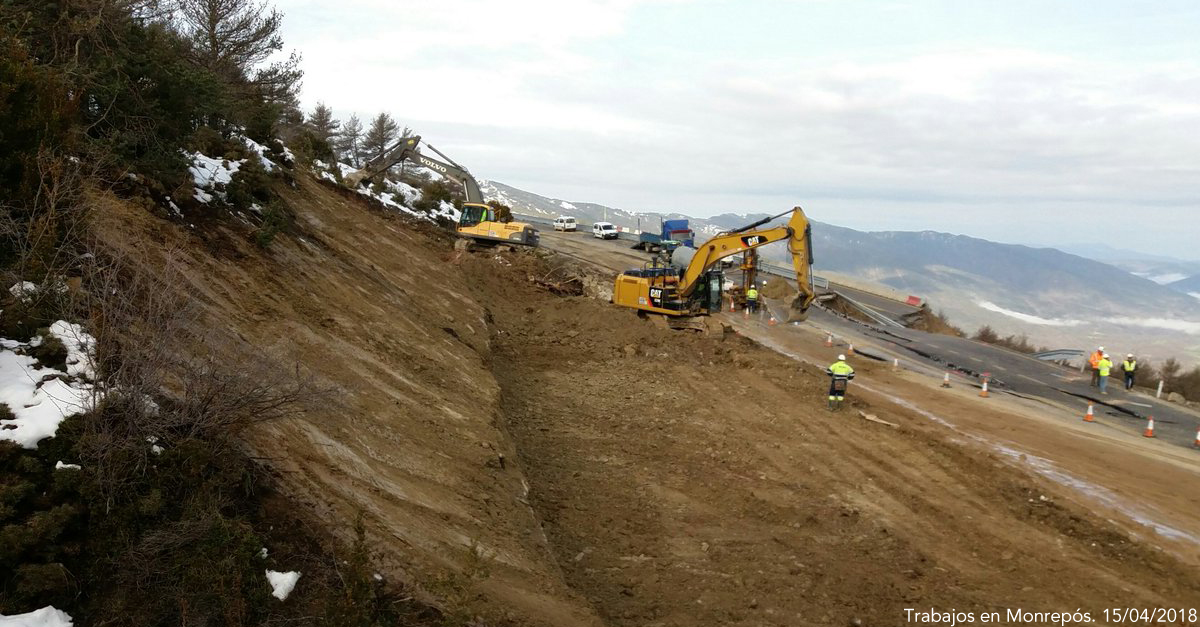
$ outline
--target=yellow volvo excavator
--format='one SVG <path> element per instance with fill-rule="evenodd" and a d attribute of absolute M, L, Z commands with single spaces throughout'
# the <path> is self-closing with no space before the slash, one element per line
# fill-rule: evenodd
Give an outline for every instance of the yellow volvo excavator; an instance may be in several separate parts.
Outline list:
<path fill-rule="evenodd" d="M 428 143 L 423 144 L 445 160 L 445 162 L 420 154 L 421 136 L 412 136 L 403 138 L 366 163 L 361 169 L 345 177 L 345 182 L 353 188 L 365 181 L 406 160 L 434 171 L 455 181 L 463 186 L 466 198 L 456 230 L 461 235 L 479 241 L 537 246 L 539 242 L 538 231 L 529 224 L 518 222 L 501 222 L 497 220 L 493 209 L 485 203 L 477 181 L 465 168 L 459 165 Z"/>
<path fill-rule="evenodd" d="M 790 212 L 766 218 L 736 230 L 718 234 L 697 248 L 681 247 L 672 250 L 669 263 L 656 259 L 640 269 L 629 270 L 616 277 L 612 302 L 619 305 L 676 318 L 714 313 L 721 310 L 723 277 L 720 269 L 714 269 L 722 259 L 779 241 L 786 241 L 792 257 L 799 293 L 790 305 L 787 321 L 799 321 L 807 318 L 808 310 L 816 295 L 812 282 L 811 232 L 809 223 L 801 207 L 795 207 L 787 225 L 763 229 L 757 228 Z"/>

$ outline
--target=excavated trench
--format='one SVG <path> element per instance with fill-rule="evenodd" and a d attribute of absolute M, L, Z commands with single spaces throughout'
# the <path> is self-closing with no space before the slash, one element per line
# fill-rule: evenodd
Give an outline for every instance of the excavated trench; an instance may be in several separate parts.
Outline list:
<path fill-rule="evenodd" d="M 540 520 L 563 579 L 609 625 L 693 625 L 898 624 L 906 607 L 1035 608 L 1102 608 L 1113 599 L 1160 604 L 1200 596 L 1200 579 L 1169 557 L 1130 539 L 1110 522 L 1071 505 L 1051 479 L 1044 482 L 943 433 L 926 429 L 926 418 L 903 407 L 889 414 L 858 399 L 852 404 L 901 425 L 894 429 L 822 410 L 826 381 L 820 374 L 740 336 L 672 332 L 593 298 L 553 295 L 525 278 L 536 274 L 480 258 L 464 270 L 495 297 L 485 301 L 492 318 L 492 372 L 500 388 L 501 415 L 529 484 L 528 500 Z"/>

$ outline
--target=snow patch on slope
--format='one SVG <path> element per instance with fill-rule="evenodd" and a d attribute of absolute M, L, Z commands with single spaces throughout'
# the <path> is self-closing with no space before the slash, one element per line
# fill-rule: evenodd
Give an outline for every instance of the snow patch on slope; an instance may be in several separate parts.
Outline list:
<path fill-rule="evenodd" d="M 1066 327 L 1083 325 L 1086 321 L 1069 319 L 1050 319 L 1006 309 L 988 301 L 981 301 L 976 303 L 979 307 L 993 312 L 998 313 L 1032 324 L 1047 326 L 1066 326 Z"/>
<path fill-rule="evenodd" d="M 51 606 L 47 606 L 41 609 L 23 614 L 6 616 L 0 614 L 0 627 L 73 627 L 73 620 L 68 614 Z"/>
<path fill-rule="evenodd" d="M 190 154 L 192 165 L 188 168 L 194 179 L 194 197 L 197 202 L 208 203 L 212 201 L 215 195 L 224 198 L 223 186 L 228 184 L 232 181 L 232 177 L 240 168 L 244 160 L 230 161 L 222 159 L 218 160 L 198 152 Z"/>
<path fill-rule="evenodd" d="M 7 405 L 14 415 L 12 419 L 0 420 L 0 440 L 9 440 L 27 449 L 35 449 L 40 441 L 54 436 L 60 423 L 68 417 L 88 410 L 93 402 L 94 386 L 88 382 L 96 376 L 92 355 L 96 341 L 78 325 L 59 320 L 50 326 L 50 333 L 62 341 L 68 352 L 66 372 L 42 366 L 37 360 L 25 353 L 26 349 L 38 346 L 42 338 L 36 337 L 26 343 L 0 337 L 0 401 Z"/>
<path fill-rule="evenodd" d="M 272 595 L 281 601 L 286 600 L 293 590 L 302 573 L 296 571 L 284 572 L 266 570 L 266 576 L 272 588 Z"/>
<path fill-rule="evenodd" d="M 1188 278 L 1188 275 L 1175 272 L 1176 273 L 1171 273 L 1149 276 L 1142 275 L 1152 281 L 1161 285 L 1165 285 L 1179 281 Z"/>
<path fill-rule="evenodd" d="M 1120 322 L 1122 324 L 1147 328 L 1151 328 L 1182 332 L 1192 335 L 1200 335 L 1200 322 L 1195 322 L 1175 319 L 1157 318 L 1146 318 L 1144 319 L 1125 319 Z"/>

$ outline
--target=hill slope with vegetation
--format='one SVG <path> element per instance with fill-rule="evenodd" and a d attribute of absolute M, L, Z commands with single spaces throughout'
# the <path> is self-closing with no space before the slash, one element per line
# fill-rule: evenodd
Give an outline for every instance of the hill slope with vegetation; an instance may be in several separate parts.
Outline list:
<path fill-rule="evenodd" d="M 440 181 L 379 178 L 356 194 L 339 187 L 338 147 L 319 111 L 307 117 L 298 107 L 299 57 L 283 48 L 280 11 L 256 0 L 73 0 L 51 3 L 14 0 L 0 6 L 0 377 L 0 617 L 39 611 L 83 624 L 137 625 L 216 624 L 446 625 L 475 621 L 482 550 L 501 551 L 506 564 L 490 581 L 506 581 L 567 615 L 582 614 L 543 563 L 527 508 L 511 498 L 520 489 L 519 471 L 499 483 L 485 464 L 503 445 L 487 403 L 443 404 L 447 425 L 428 437 L 448 439 L 390 460 L 396 475 L 380 469 L 354 485 L 339 485 L 344 456 L 326 466 L 325 479 L 344 490 L 339 515 L 325 519 L 318 496 L 282 479 L 309 466 L 286 458 L 264 438 L 333 438 L 372 429 L 381 440 L 359 452 L 362 464 L 381 463 L 382 441 L 416 433 L 402 428 L 388 435 L 361 420 L 396 418 L 379 407 L 357 413 L 347 390 L 378 373 L 373 350 L 400 350 L 395 310 L 415 302 L 460 313 L 436 327 L 407 329 L 409 338 L 446 337 L 424 369 L 435 378 L 415 385 L 459 386 L 442 371 L 481 381 L 479 349 L 486 347 L 485 314 L 458 291 L 420 300 L 425 287 L 394 281 L 396 265 L 418 263 L 435 274 L 451 243 L 429 225 L 453 219 L 456 192 Z M 361 368 L 322 373 L 294 352 L 314 330 L 336 324 L 337 308 L 353 299 L 374 307 L 376 328 L 354 340 L 333 341 L 326 351 L 356 356 Z M 373 258 L 333 256 L 316 220 L 333 220 L 333 208 L 381 232 L 412 231 Z M 380 502 L 392 502 L 388 523 L 416 548 L 409 554 L 381 553 Z M 274 325 L 299 310 L 327 313 L 293 329 Z M 441 460 L 455 448 L 471 460 L 449 465 L 472 470 L 461 478 Z M 309 270 L 323 263 L 344 273 L 340 282 Z M 425 530 L 403 527 L 417 516 L 438 519 Z M 433 476 L 447 488 L 435 497 L 422 483 Z M 486 521 L 497 516 L 518 521 L 492 531 Z M 475 497 L 495 504 L 490 513 L 472 510 Z M 381 501 L 353 500 L 350 494 L 375 494 Z"/>

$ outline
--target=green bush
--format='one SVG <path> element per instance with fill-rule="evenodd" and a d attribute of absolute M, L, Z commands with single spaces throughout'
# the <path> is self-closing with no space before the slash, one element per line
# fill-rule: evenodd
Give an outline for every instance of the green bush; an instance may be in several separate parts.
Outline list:
<path fill-rule="evenodd" d="M 337 162 L 337 157 L 330 142 L 319 138 L 310 129 L 301 129 L 289 143 L 289 147 L 299 162 L 305 165 L 311 165 L 314 160 L 319 160 L 329 163 Z"/>
<path fill-rule="evenodd" d="M 258 156 L 249 150 L 250 154 L 232 176 L 230 183 L 225 186 L 226 200 L 232 208 L 241 211 L 249 210 L 251 206 L 256 204 L 264 206 L 271 202 L 274 196 L 271 186 L 271 175 L 266 170 Z"/>
<path fill-rule="evenodd" d="M 461 209 L 461 192 L 449 183 L 443 180 L 427 182 L 421 186 L 421 198 L 413 204 L 413 208 L 421 212 L 430 213 L 438 210 L 442 201 L 450 202 Z"/>
<path fill-rule="evenodd" d="M 22 341 L 30 340 L 59 318 L 64 305 L 52 290 L 40 290 L 26 297 L 9 297 L 0 304 L 0 336 L 10 339 Z"/>
<path fill-rule="evenodd" d="M 269 248 L 276 235 L 291 229 L 293 219 L 282 200 L 276 199 L 268 203 L 262 214 L 262 222 L 254 235 L 256 244 L 263 249 Z"/>

